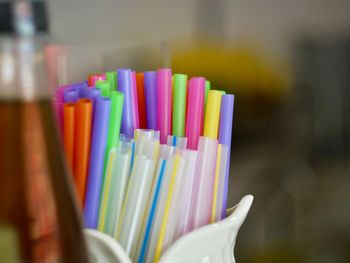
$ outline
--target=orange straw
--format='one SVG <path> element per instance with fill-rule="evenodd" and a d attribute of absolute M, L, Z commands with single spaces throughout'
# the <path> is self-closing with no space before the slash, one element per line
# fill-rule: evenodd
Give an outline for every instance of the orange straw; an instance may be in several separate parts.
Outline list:
<path fill-rule="evenodd" d="M 75 161 L 74 172 L 74 176 L 77 190 L 81 205 L 83 208 L 84 201 L 86 181 L 89 161 L 90 145 L 91 130 L 92 120 L 92 100 L 83 98 L 78 100 L 76 108 L 76 112 L 75 127 L 76 130 L 74 152 Z"/>
<path fill-rule="evenodd" d="M 75 131 L 74 126 L 76 103 L 69 102 L 64 104 L 63 109 L 63 135 L 64 147 L 69 167 L 71 172 L 73 171 L 74 163 L 74 133 Z"/>

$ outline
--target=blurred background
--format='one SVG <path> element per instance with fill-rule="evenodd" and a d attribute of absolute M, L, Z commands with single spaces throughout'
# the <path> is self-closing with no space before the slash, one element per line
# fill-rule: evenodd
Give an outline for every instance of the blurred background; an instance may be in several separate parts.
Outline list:
<path fill-rule="evenodd" d="M 214 0 L 141 1 L 101 0 L 49 0 L 45 1 L 32 1 L 36 11 L 42 14 L 37 22 L 48 36 L 46 54 L 51 87 L 83 80 L 89 74 L 128 66 L 140 71 L 172 66 L 173 72 L 187 73 L 191 76 L 201 75 L 212 81 L 212 88 L 225 90 L 236 95 L 232 151 L 229 204 L 234 205 L 246 194 L 253 194 L 255 198 L 253 206 L 237 240 L 235 255 L 238 262 L 350 262 L 350 161 L 350 20 L 350 1 L 346 0 Z M 0 0 L 0 12 L 6 12 L 9 1 Z M 6 20 L 0 22 L 0 30 L 7 31 Z"/>

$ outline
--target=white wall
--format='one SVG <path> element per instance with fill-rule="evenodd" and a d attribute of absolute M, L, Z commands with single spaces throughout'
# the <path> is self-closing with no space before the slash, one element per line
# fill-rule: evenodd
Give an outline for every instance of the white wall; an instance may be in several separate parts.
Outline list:
<path fill-rule="evenodd" d="M 199 28 L 204 29 L 213 23 L 219 32 L 229 39 L 246 38 L 259 40 L 274 49 L 283 51 L 287 47 L 290 38 L 295 32 L 306 31 L 350 31 L 350 0 L 344 0 L 145 0 L 141 1 L 129 0 L 49 0 L 50 8 L 52 33 L 56 40 L 63 42 L 106 42 L 129 39 L 141 40 L 146 39 L 166 39 L 192 35 Z M 203 27 L 198 27 L 198 21 L 209 22 Z M 198 8 L 204 4 L 209 8 Z M 211 32 L 216 31 L 215 27 L 210 29 Z M 198 19 L 201 13 L 203 18 Z"/>

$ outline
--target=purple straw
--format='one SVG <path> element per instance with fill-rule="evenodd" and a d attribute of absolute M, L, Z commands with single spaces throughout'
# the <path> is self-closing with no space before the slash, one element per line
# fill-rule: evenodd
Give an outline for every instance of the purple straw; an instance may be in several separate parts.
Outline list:
<path fill-rule="evenodd" d="M 146 104 L 146 108 L 147 128 L 149 129 L 158 130 L 157 121 L 157 73 L 154 71 L 146 71 L 148 72 L 144 72 L 144 93 Z"/>
<path fill-rule="evenodd" d="M 79 82 L 81 83 L 77 83 L 71 84 L 71 85 L 72 88 L 76 88 L 78 91 L 79 98 L 83 98 L 84 97 L 84 93 L 85 89 L 88 85 L 87 86 L 86 82 Z"/>
<path fill-rule="evenodd" d="M 79 92 L 78 88 L 74 87 L 68 87 L 70 88 L 66 88 L 63 92 L 63 100 L 65 103 L 68 102 L 76 102 L 79 98 Z"/>
<path fill-rule="evenodd" d="M 133 99 L 132 94 L 133 92 L 131 71 L 128 69 L 119 69 L 117 70 L 118 80 L 118 90 L 124 94 L 124 101 L 122 118 L 121 129 L 121 133 L 125 135 L 129 138 L 133 138 L 134 133 L 134 129 L 133 106 Z"/>
<path fill-rule="evenodd" d="M 111 102 L 109 98 L 99 97 L 96 102 L 93 127 L 92 133 L 91 146 L 89 170 L 87 181 L 87 185 L 85 206 L 84 215 L 85 227 L 90 228 L 97 229 L 100 199 L 100 195 L 103 177 L 105 151 L 106 153 L 107 137 L 109 124 L 110 106 Z"/>
<path fill-rule="evenodd" d="M 228 185 L 230 170 L 230 156 L 231 148 L 232 130 L 233 122 L 234 100 L 234 95 L 228 94 L 222 96 L 221 103 L 220 115 L 219 136 L 219 143 L 228 146 L 228 152 L 226 169 L 224 185 L 223 201 L 222 212 L 221 217 L 222 219 L 226 217 L 227 200 L 228 190 Z"/>

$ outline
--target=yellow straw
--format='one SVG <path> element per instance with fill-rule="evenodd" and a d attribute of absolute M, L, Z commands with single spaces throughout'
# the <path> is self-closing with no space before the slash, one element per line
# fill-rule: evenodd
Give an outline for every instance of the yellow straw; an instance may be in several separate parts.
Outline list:
<path fill-rule="evenodd" d="M 222 146 L 220 143 L 218 146 L 217 153 L 216 166 L 215 173 L 214 190 L 213 197 L 212 210 L 211 223 L 213 223 L 215 222 L 216 214 L 217 198 L 219 179 L 220 172 L 221 154 L 222 150 Z"/>
<path fill-rule="evenodd" d="M 212 139 L 217 139 L 218 130 L 220 113 L 221 101 L 222 92 L 217 90 L 209 90 L 208 95 L 206 107 L 205 118 L 203 135 Z"/>
<path fill-rule="evenodd" d="M 164 240 L 165 236 L 166 228 L 170 210 L 171 205 L 172 201 L 172 197 L 175 185 L 176 177 L 179 164 L 181 158 L 179 154 L 175 156 L 174 166 L 169 187 L 168 195 L 165 208 L 161 227 L 160 231 L 154 259 L 154 262 L 158 262 L 161 255 Z"/>

